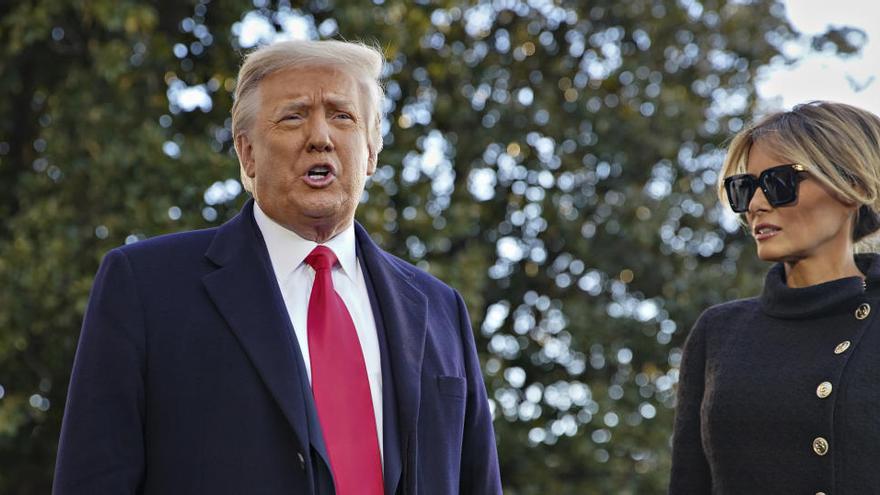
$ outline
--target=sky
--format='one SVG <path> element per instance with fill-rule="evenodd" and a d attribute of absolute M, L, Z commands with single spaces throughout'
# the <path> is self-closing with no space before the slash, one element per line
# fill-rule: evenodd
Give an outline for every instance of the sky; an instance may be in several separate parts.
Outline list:
<path fill-rule="evenodd" d="M 786 47 L 786 52 L 802 56 L 798 63 L 788 67 L 769 67 L 759 81 L 757 88 L 766 110 L 787 109 L 798 103 L 814 100 L 828 100 L 852 104 L 880 115 L 880 2 L 873 0 L 784 0 L 787 14 L 794 28 L 805 35 L 815 35 L 823 33 L 830 27 L 850 26 L 865 31 L 866 39 L 859 54 L 843 58 L 832 53 L 807 53 L 807 39 L 802 45 L 794 44 Z"/>

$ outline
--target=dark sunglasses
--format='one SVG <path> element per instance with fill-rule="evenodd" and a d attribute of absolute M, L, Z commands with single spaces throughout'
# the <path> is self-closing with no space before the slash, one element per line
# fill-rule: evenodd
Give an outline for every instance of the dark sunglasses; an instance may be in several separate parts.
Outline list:
<path fill-rule="evenodd" d="M 782 206 L 795 202 L 797 198 L 797 186 L 805 169 L 803 165 L 793 163 L 780 165 L 766 169 L 758 177 L 748 174 L 742 174 L 730 176 L 724 179 L 724 187 L 732 210 L 737 213 L 746 213 L 750 203 L 756 191 L 760 187 L 768 201 L 774 207 Z"/>

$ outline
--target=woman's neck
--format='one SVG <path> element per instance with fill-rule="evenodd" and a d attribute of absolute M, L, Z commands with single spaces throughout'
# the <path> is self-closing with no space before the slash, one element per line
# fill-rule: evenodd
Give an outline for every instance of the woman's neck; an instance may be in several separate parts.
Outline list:
<path fill-rule="evenodd" d="M 856 277 L 865 278 L 856 265 L 851 250 L 836 256 L 821 256 L 801 258 L 797 260 L 784 262 L 787 286 L 791 288 L 801 288 L 849 277 Z"/>

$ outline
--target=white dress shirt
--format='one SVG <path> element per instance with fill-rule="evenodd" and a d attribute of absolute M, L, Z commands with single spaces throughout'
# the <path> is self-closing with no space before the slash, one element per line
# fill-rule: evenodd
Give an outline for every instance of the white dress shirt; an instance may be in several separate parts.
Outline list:
<path fill-rule="evenodd" d="M 380 453 L 384 467 L 382 381 L 379 344 L 376 326 L 362 269 L 356 255 L 354 224 L 323 244 L 334 252 L 339 262 L 331 271 L 334 288 L 345 304 L 354 323 L 364 358 L 371 393 Z M 272 266 L 302 355 L 309 381 L 311 384 L 311 371 L 307 327 L 307 310 L 316 271 L 303 261 L 318 244 L 305 239 L 271 219 L 254 203 L 254 217 L 266 243 Z"/>

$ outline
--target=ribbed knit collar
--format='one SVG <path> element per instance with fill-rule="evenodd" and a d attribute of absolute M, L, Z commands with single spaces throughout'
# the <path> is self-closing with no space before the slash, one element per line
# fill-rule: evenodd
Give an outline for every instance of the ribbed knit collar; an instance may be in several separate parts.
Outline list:
<path fill-rule="evenodd" d="M 863 294 L 865 290 L 862 281 L 859 277 L 848 277 L 802 288 L 791 288 L 786 285 L 785 271 L 783 263 L 777 263 L 771 268 L 766 277 L 763 291 L 760 300 L 762 308 L 768 315 L 781 318 L 805 318 L 829 313 L 849 301 Z M 880 254 L 856 254 L 855 259 L 857 267 L 866 277 L 867 286 L 872 290 L 880 288 Z"/>

